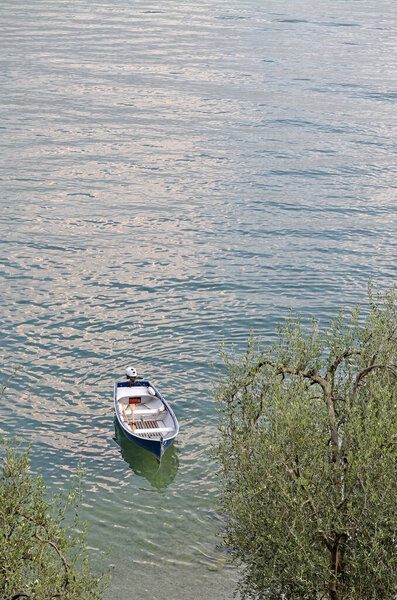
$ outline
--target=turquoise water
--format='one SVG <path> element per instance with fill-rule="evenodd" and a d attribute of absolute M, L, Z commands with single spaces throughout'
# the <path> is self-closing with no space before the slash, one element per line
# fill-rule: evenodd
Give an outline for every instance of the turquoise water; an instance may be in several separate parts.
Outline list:
<path fill-rule="evenodd" d="M 33 464 L 53 486 L 66 486 L 80 459 L 87 469 L 83 517 L 87 519 L 92 556 L 112 546 L 113 577 L 110 600 L 155 600 L 171 596 L 176 600 L 231 600 L 238 574 L 217 545 L 216 531 L 222 526 L 215 467 L 207 453 L 216 433 L 216 414 L 211 392 L 220 341 L 243 349 L 250 329 L 268 341 L 291 307 L 326 324 L 341 306 L 364 302 L 368 277 L 390 286 L 396 273 L 396 149 L 395 145 L 396 17 L 392 2 L 289 1 L 207 1 L 39 0 L 32 2 L 1 2 L 0 178 L 1 234 L 1 351 L 3 380 L 17 364 L 22 366 L 1 403 L 0 430 L 32 441 Z M 160 471 L 149 455 L 129 447 L 115 426 L 112 405 L 113 383 L 130 363 L 154 382 L 174 407 L 181 429 L 177 442 L 165 455 Z"/>

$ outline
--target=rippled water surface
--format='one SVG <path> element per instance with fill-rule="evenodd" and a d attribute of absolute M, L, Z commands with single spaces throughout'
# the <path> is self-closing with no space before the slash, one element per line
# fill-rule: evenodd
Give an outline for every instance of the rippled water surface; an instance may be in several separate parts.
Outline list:
<path fill-rule="evenodd" d="M 1 1 L 0 179 L 1 233 L 1 351 L 3 381 L 16 365 L 22 365 L 1 403 L 1 431 L 32 441 L 33 464 L 53 486 L 66 484 L 81 458 L 87 469 L 84 511 L 93 555 L 112 546 L 113 579 L 109 599 L 158 600 L 167 596 L 179 600 L 231 600 L 237 576 L 215 535 L 221 524 L 215 466 L 207 454 L 216 433 L 216 415 L 211 390 L 221 340 L 243 348 L 250 329 L 269 340 L 291 306 L 326 323 L 341 306 L 364 302 L 368 277 L 390 286 L 396 269 L 396 190 L 395 186 L 396 16 L 393 3 L 382 1 L 246 1 L 40 0 Z M 173 405 L 181 426 L 179 439 L 166 454 L 160 470 L 148 454 L 131 448 L 113 422 L 112 385 L 130 362 L 155 383 Z"/>

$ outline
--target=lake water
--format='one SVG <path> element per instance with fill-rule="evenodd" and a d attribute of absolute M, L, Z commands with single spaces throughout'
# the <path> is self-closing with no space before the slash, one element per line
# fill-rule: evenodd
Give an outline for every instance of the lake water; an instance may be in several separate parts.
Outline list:
<path fill-rule="evenodd" d="M 83 511 L 93 555 L 112 546 L 113 581 L 108 596 L 111 600 L 230 600 L 238 575 L 218 545 L 217 531 L 222 526 L 215 466 L 208 455 L 218 422 L 211 393 L 220 341 L 243 350 L 250 329 L 269 341 L 291 307 L 326 323 L 342 307 L 366 301 L 366 283 L 371 276 L 383 287 L 391 285 L 396 274 L 396 9 L 391 1 L 297 1 L 124 0 L 3 0 L 0 7 L 1 89 L 0 93 L 1 337 L 2 378 L 22 364 L 0 407 L 0 431 L 32 441 L 32 461 L 52 487 L 67 485 L 80 459 L 87 469 Z M 154 382 L 173 405 L 181 426 L 179 438 L 165 456 L 160 470 L 150 455 L 131 449 L 113 423 L 112 385 L 130 363 Z"/>

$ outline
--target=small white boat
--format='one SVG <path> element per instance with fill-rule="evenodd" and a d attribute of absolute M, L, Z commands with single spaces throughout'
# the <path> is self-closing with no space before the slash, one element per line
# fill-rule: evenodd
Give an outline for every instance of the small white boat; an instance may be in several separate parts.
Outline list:
<path fill-rule="evenodd" d="M 171 408 L 152 383 L 147 380 L 138 380 L 135 369 L 128 368 L 126 372 L 128 381 L 114 383 L 114 402 L 117 419 L 124 433 L 129 440 L 152 453 L 159 461 L 167 448 L 172 444 L 179 431 L 179 424 Z"/>

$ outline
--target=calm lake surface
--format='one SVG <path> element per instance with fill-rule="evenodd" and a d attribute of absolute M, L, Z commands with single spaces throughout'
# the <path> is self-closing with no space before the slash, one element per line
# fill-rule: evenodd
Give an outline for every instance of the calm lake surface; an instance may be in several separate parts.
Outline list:
<path fill-rule="evenodd" d="M 32 441 L 33 469 L 41 469 L 51 487 L 66 486 L 81 459 L 87 470 L 83 516 L 87 521 L 93 557 L 112 546 L 113 580 L 107 597 L 112 600 L 231 600 L 238 574 L 218 546 L 217 530 L 222 526 L 216 468 L 207 453 L 216 434 L 217 417 L 211 392 L 220 341 L 243 351 L 250 329 L 269 341 L 291 306 L 306 318 L 319 317 L 325 326 L 341 307 L 366 301 L 366 283 L 371 276 L 383 287 L 391 285 L 396 274 L 396 8 L 391 1 L 276 1 L 44 0 L 3 0 L 0 7 L 1 89 L 0 93 L 1 337 L 2 381 L 18 365 L 23 365 L 0 404 L 0 431 Z M 172 404 L 182 427 L 178 439 L 159 468 L 151 456 L 131 448 L 114 425 L 112 401 L 113 383 L 130 363 L 154 382 Z"/>

